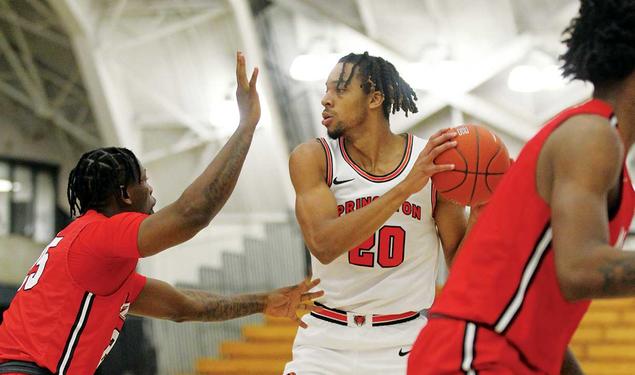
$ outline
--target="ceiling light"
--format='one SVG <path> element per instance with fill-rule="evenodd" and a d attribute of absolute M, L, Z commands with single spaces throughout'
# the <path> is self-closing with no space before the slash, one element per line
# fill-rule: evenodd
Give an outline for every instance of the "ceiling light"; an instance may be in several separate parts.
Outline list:
<path fill-rule="evenodd" d="M 508 75 L 507 84 L 510 90 L 525 93 L 532 93 L 545 90 L 555 90 L 563 88 L 566 84 L 561 75 L 561 71 L 559 67 L 555 65 L 549 65 L 542 67 L 531 65 L 520 65 L 513 68 Z"/>
<path fill-rule="evenodd" d="M 224 129 L 235 129 L 238 125 L 240 118 L 237 102 L 235 99 L 226 99 L 219 102 L 212 107 L 209 119 L 212 125 Z"/>
<path fill-rule="evenodd" d="M 346 55 L 344 54 L 331 53 L 333 54 L 302 54 L 294 58 L 289 71 L 292 78 L 299 81 L 317 81 L 326 80 L 331 70 L 337 63 L 340 57 Z"/>
<path fill-rule="evenodd" d="M 11 181 L 4 179 L 0 179 L 0 193 L 7 192 L 14 190 L 14 185 Z"/>
<path fill-rule="evenodd" d="M 225 99 L 212 106 L 209 116 L 209 120 L 211 124 L 221 136 L 227 136 L 232 134 L 238 126 L 240 121 L 240 113 L 236 98 Z M 266 97 L 263 93 L 259 93 L 260 99 L 261 116 L 256 129 L 260 129 L 271 126 L 271 115 Z"/>

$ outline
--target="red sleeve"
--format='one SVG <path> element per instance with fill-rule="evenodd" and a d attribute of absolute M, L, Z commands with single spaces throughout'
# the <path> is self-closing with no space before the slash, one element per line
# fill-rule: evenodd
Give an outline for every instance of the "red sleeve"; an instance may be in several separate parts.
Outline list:
<path fill-rule="evenodd" d="M 74 243 L 74 247 L 99 256 L 109 258 L 116 258 L 139 259 L 140 255 L 138 249 L 138 233 L 141 222 L 149 215 L 140 213 L 122 213 L 103 220 L 98 220 L 87 225 L 78 236 Z"/>
<path fill-rule="evenodd" d="M 131 301 L 129 302 L 133 303 L 138 297 L 146 285 L 147 279 L 146 277 L 136 272 L 132 276 L 134 280 L 133 283 L 133 291 L 131 294 Z"/>
<path fill-rule="evenodd" d="M 109 295 L 120 287 L 136 268 L 139 256 L 137 240 L 140 223 L 149 215 L 136 213 L 122 213 L 112 217 L 90 223 L 80 232 L 69 250 L 67 261 L 70 272 L 76 282 L 84 288 L 98 295 Z M 138 294 L 145 284 L 145 277 L 138 275 L 140 277 Z"/>

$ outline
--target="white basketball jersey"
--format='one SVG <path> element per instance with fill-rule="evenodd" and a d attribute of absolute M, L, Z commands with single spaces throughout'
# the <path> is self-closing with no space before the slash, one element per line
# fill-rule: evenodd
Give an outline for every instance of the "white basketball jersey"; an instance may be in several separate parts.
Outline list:
<path fill-rule="evenodd" d="M 389 314 L 420 310 L 430 307 L 434 299 L 440 244 L 432 214 L 431 182 L 422 190 L 410 196 L 392 216 L 365 242 L 345 253 L 326 266 L 311 255 L 313 277 L 322 279 L 319 289 L 325 290 L 325 296 L 318 301 L 329 307 L 364 314 Z M 363 207 L 390 190 L 407 176 L 427 141 L 408 134 L 406 146 L 402 160 L 394 171 L 384 176 L 371 175 L 363 170 L 348 156 L 343 136 L 336 140 L 319 139 L 325 151 L 327 160 L 327 172 L 326 181 L 337 202 L 339 215 L 345 215 Z"/>

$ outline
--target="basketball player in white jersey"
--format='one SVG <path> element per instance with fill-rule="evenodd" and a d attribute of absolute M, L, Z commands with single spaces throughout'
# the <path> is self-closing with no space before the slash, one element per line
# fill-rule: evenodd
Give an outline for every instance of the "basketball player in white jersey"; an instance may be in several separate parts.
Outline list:
<path fill-rule="evenodd" d="M 285 375 L 405 374 L 408 354 L 420 330 L 427 321 L 425 312 L 434 299 L 438 259 L 441 244 L 449 264 L 474 216 L 466 220 L 464 207 L 442 200 L 431 190 L 430 175 L 452 169 L 454 165 L 436 165 L 432 162 L 438 154 L 456 145 L 454 132 L 439 131 L 428 141 L 409 135 L 391 133 L 388 115 L 397 111 L 416 112 L 416 94 L 400 76 L 392 64 L 381 58 L 365 54 L 348 54 L 342 58 L 329 75 L 322 103 L 324 107 L 323 118 L 330 140 L 320 139 L 297 146 L 290 158 L 290 173 L 296 193 L 296 215 L 311 255 L 313 276 L 320 278 L 325 295 L 316 303 L 320 308 L 303 318 L 310 327 L 297 333 L 293 349 L 293 359 L 285 368 Z"/>

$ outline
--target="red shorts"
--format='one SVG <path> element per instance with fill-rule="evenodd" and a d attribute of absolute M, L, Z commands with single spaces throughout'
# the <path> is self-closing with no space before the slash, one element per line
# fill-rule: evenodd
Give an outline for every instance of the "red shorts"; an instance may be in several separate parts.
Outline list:
<path fill-rule="evenodd" d="M 456 375 L 461 374 L 476 375 L 496 375 L 539 374 L 543 373 L 531 368 L 523 362 L 518 351 L 503 337 L 488 329 L 470 322 L 446 318 L 432 318 L 420 333 L 409 356 L 407 375 Z"/>

